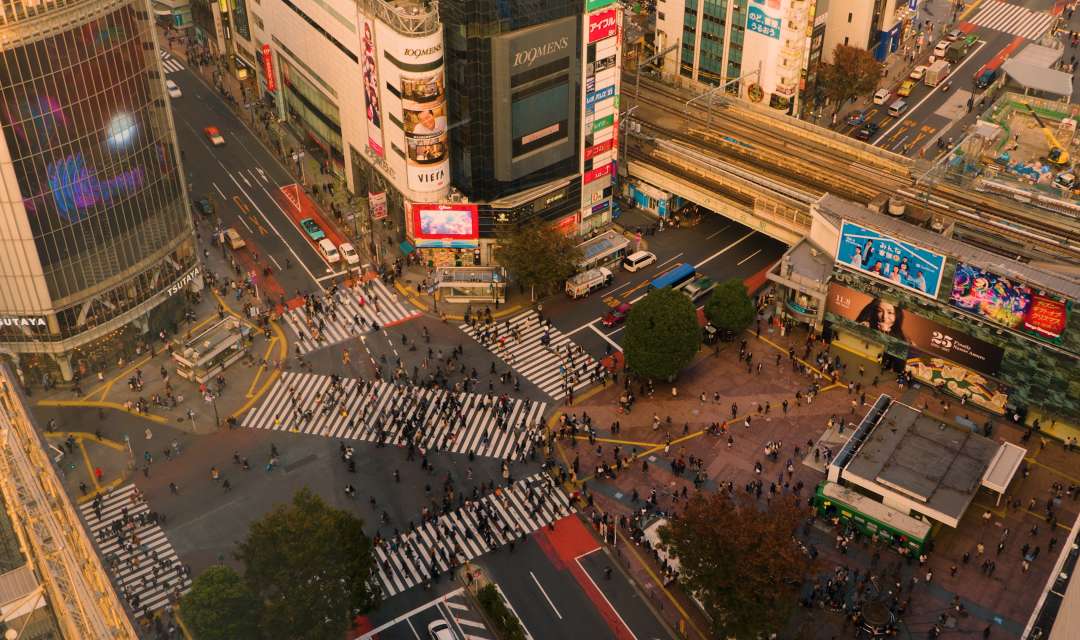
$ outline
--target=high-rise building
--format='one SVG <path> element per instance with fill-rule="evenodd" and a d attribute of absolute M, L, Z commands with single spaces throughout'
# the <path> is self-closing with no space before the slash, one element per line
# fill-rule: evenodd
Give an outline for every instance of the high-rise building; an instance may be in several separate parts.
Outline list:
<path fill-rule="evenodd" d="M 145 334 L 173 327 L 182 315 L 187 292 L 202 286 L 189 206 L 147 0 L 4 0 L 0 17 L 0 247 L 0 352 L 14 356 L 25 382 L 39 383 L 44 374 L 70 379 L 75 371 L 85 375 L 132 354 Z"/>

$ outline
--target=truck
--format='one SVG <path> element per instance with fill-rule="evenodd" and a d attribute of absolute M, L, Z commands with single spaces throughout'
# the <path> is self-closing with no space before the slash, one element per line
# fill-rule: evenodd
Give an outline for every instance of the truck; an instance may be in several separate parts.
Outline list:
<path fill-rule="evenodd" d="M 927 68 L 923 80 L 926 86 L 930 87 L 934 87 L 941 83 L 951 72 L 951 64 L 946 60 L 938 60 Z"/>
<path fill-rule="evenodd" d="M 602 267 L 592 269 L 588 270 L 571 277 L 566 281 L 565 288 L 567 294 L 570 298 L 575 299 L 585 297 L 596 290 L 610 285 L 613 280 L 613 274 L 608 268 Z"/>
<path fill-rule="evenodd" d="M 715 281 L 706 276 L 700 276 L 682 287 L 680 290 L 683 293 L 693 302 L 704 296 L 713 290 L 718 285 Z"/>
<path fill-rule="evenodd" d="M 970 45 L 967 39 L 952 42 L 948 47 L 945 54 L 945 59 L 950 63 L 957 63 L 965 58 L 970 50 Z"/>

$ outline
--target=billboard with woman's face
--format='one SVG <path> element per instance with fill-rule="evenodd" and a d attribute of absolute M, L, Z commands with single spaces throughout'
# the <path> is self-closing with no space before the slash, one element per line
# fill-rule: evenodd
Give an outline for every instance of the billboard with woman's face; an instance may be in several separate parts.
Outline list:
<path fill-rule="evenodd" d="M 937 297 L 945 261 L 944 256 L 891 237 L 880 232 L 843 220 L 835 260 L 845 266 L 931 298 Z"/>

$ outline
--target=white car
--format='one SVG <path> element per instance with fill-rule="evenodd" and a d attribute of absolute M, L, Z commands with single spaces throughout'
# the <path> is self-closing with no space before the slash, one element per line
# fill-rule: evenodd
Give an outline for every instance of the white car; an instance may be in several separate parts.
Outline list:
<path fill-rule="evenodd" d="M 342 243 L 338 248 L 340 254 L 347 265 L 352 266 L 360 264 L 360 257 L 351 243 Z"/>
<path fill-rule="evenodd" d="M 332 241 L 326 238 L 324 238 L 318 241 L 318 248 L 326 260 L 330 264 L 337 264 L 340 260 L 340 254 L 337 248 Z"/>
<path fill-rule="evenodd" d="M 917 81 L 923 78 L 928 67 L 925 65 L 917 65 L 912 71 L 909 76 L 910 80 L 915 80 Z"/>
<path fill-rule="evenodd" d="M 873 99 L 873 103 L 876 105 L 884 105 L 888 101 L 891 96 L 891 90 L 886 88 L 881 88 L 874 94 Z"/>
<path fill-rule="evenodd" d="M 431 640 L 455 640 L 455 636 L 454 634 L 445 620 L 440 619 L 432 622 L 428 625 L 428 632 Z"/>
<path fill-rule="evenodd" d="M 174 99 L 182 97 L 182 92 L 178 85 L 174 81 L 170 79 L 166 79 L 166 87 L 169 97 Z"/>

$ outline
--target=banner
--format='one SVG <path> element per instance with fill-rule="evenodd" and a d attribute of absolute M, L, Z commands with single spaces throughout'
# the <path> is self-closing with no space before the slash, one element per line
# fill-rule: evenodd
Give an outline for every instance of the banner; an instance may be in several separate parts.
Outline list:
<path fill-rule="evenodd" d="M 473 247 L 477 245 L 479 234 L 478 206 L 474 204 L 441 204 L 411 203 L 412 228 L 416 247 L 449 247 L 458 248 Z"/>
<path fill-rule="evenodd" d="M 368 124 L 368 146 L 381 158 L 384 154 L 382 128 L 383 117 L 379 91 L 377 57 L 374 36 L 374 22 L 365 18 L 362 22 L 362 51 L 361 59 L 365 93 L 366 116 Z"/>
<path fill-rule="evenodd" d="M 968 335 L 916 314 L 891 299 L 880 298 L 834 283 L 829 286 L 826 310 L 849 321 L 891 336 L 906 343 L 912 348 L 925 353 L 947 359 L 964 367 L 989 375 L 995 374 L 999 369 L 1003 353 L 1001 348 Z"/>
<path fill-rule="evenodd" d="M 618 28 L 617 19 L 618 12 L 615 8 L 605 10 L 594 13 L 588 14 L 588 43 L 593 43 L 599 40 L 615 36 Z"/>
<path fill-rule="evenodd" d="M 837 262 L 855 270 L 931 298 L 937 297 L 945 261 L 943 256 L 845 220 L 842 224 L 836 256 Z"/>
<path fill-rule="evenodd" d="M 370 214 L 372 220 L 379 220 L 387 217 L 387 196 L 385 191 L 373 193 L 371 192 L 368 193 Z"/>
<path fill-rule="evenodd" d="M 970 264 L 958 263 L 956 269 L 949 301 L 952 306 L 973 313 L 1010 329 L 1028 333 L 1049 341 L 1060 341 L 1068 320 L 1068 304 L 1064 301 L 1036 293 L 1027 285 L 992 273 Z"/>
<path fill-rule="evenodd" d="M 263 44 L 261 52 L 263 69 L 266 82 L 266 90 L 272 92 L 276 92 L 276 83 L 273 71 L 272 60 L 272 54 L 270 44 Z"/>

